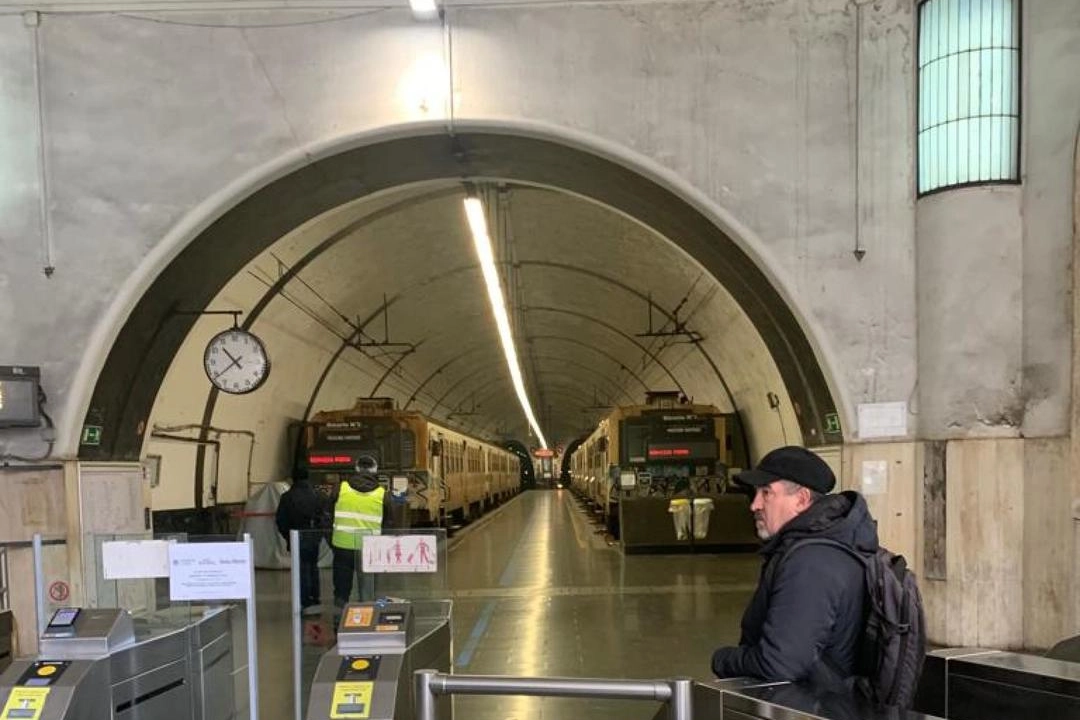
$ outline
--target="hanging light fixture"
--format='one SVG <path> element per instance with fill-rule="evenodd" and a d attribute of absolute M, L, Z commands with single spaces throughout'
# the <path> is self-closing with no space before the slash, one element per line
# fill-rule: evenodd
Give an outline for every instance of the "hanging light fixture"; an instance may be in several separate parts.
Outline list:
<path fill-rule="evenodd" d="M 466 215 L 484 278 L 507 364 L 515 391 L 530 426 L 542 447 L 549 447 L 539 426 L 527 395 L 512 335 L 507 311 L 495 262 L 491 240 L 488 231 L 483 205 L 479 198 L 467 197 L 464 201 Z"/>

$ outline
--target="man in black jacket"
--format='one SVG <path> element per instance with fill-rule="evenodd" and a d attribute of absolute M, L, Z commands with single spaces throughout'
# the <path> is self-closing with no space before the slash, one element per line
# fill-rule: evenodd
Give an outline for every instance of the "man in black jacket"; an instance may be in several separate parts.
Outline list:
<path fill-rule="evenodd" d="M 325 522 L 326 514 L 326 500 L 310 484 L 305 470 L 299 469 L 295 472 L 291 488 L 282 495 L 275 516 L 277 528 L 289 547 L 289 530 L 298 530 L 300 534 L 299 556 L 300 560 L 300 596 L 302 613 L 308 615 L 320 613 L 320 585 L 318 569 L 318 558 L 321 541 L 324 533 L 320 531 Z"/>
<path fill-rule="evenodd" d="M 839 547 L 812 543 L 787 552 L 796 542 L 816 537 L 837 541 L 864 553 L 874 553 L 878 545 L 876 526 L 861 495 L 852 491 L 829 495 L 836 481 L 826 462 L 804 448 L 789 446 L 768 452 L 756 469 L 740 473 L 735 479 L 755 493 L 751 507 L 759 537 L 763 540 L 764 561 L 757 589 L 743 615 L 740 645 L 717 649 L 712 658 L 712 670 L 718 677 L 751 676 L 773 681 L 802 681 L 824 691 L 840 691 L 850 688 L 856 671 L 857 650 L 864 624 L 866 595 L 863 564 Z"/>

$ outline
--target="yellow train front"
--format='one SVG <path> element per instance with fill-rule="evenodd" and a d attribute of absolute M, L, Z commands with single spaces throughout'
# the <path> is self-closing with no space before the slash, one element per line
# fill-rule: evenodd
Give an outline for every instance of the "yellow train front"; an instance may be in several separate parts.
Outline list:
<path fill-rule="evenodd" d="M 411 525 L 449 525 L 453 520 L 464 521 L 509 498 L 520 489 L 519 456 L 498 446 L 432 422 L 419 412 L 398 410 L 390 398 L 359 398 L 353 408 L 315 413 L 305 428 L 304 443 L 308 471 L 313 483 L 328 489 L 355 470 L 359 457 L 368 456 L 377 461 L 380 480 L 404 506 L 404 521 Z"/>
<path fill-rule="evenodd" d="M 591 504 L 625 552 L 667 551 L 682 548 L 741 546 L 757 543 L 747 497 L 729 482 L 729 469 L 744 465 L 744 453 L 737 450 L 742 444 L 731 442 L 738 429 L 734 416 L 722 414 L 716 407 L 679 401 L 674 393 L 648 393 L 646 404 L 618 407 L 606 417 L 570 456 L 572 489 Z M 681 529 L 674 515 L 688 512 L 690 527 Z"/>

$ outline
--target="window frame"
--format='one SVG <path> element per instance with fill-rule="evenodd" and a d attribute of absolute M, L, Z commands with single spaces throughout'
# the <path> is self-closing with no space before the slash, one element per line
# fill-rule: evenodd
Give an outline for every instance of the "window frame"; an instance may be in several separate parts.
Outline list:
<path fill-rule="evenodd" d="M 920 121 L 922 106 L 922 81 L 919 63 L 922 39 L 922 6 L 937 0 L 918 0 L 914 7 L 915 21 L 915 39 L 913 56 L 915 95 L 914 130 L 914 153 L 915 161 L 914 174 L 915 200 L 948 191 L 973 187 L 994 186 L 1010 186 L 1021 185 L 1023 181 L 1024 99 L 1024 8 L 1024 0 L 1013 0 L 1016 10 L 1015 17 L 1017 32 L 1017 73 L 1016 96 L 1017 105 L 1016 146 L 1014 160 L 1016 171 L 1015 179 L 970 180 L 958 183 L 941 185 L 925 191 L 920 189 L 920 181 L 923 157 L 920 148 Z"/>

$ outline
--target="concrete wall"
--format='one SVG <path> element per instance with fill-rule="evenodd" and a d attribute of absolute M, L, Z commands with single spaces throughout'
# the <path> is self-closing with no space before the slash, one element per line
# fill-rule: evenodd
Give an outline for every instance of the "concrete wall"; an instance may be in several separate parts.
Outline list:
<path fill-rule="evenodd" d="M 1073 3 L 1024 3 L 1022 185 L 958 189 L 923 198 L 918 202 L 916 235 L 919 356 L 918 424 L 920 439 L 947 438 L 944 574 L 924 578 L 924 593 L 931 620 L 931 637 L 941 643 L 1009 647 L 1045 648 L 1079 631 L 1075 515 L 1077 448 L 1075 386 L 1075 312 L 1068 293 L 1074 286 L 1072 207 L 1075 181 L 1074 151 L 1080 114 L 1080 90 L 1073 70 L 1080 61 L 1080 7 Z M 924 544 L 929 526 L 922 522 L 914 530 Z M 1018 439 L 988 441 L 962 440 L 980 436 Z"/>
<path fill-rule="evenodd" d="M 981 434 L 1016 435 L 1023 420 L 1022 380 L 1023 290 L 1021 192 L 1018 186 L 956 189 L 923 198 L 918 207 L 918 236 L 919 395 L 918 422 L 920 434 L 926 438 L 962 437 Z"/>
<path fill-rule="evenodd" d="M 910 114 L 911 10 L 901 1 L 860 8 L 863 35 L 857 41 L 855 8 L 839 1 L 808 4 L 791 0 L 764 6 L 674 4 L 450 9 L 454 54 L 454 105 L 456 118 L 538 122 L 590 135 L 658 163 L 746 228 L 746 243 L 770 270 L 807 323 L 849 419 L 855 402 L 908 398 L 914 386 L 914 257 L 910 234 L 911 136 L 901 119 Z M 446 118 L 436 94 L 418 102 L 412 81 L 422 57 L 443 57 L 442 31 L 413 21 L 405 11 L 388 10 L 305 25 L 306 14 L 148 16 L 44 15 L 39 32 L 49 188 L 49 225 L 56 272 L 47 282 L 40 273 L 40 233 L 6 227 L 2 237 L 18 239 L 17 261 L 5 269 L 11 303 L 35 309 L 40 325 L 17 318 L 0 354 L 43 365 L 51 407 L 62 425 L 60 450 L 71 454 L 84 403 L 77 387 L 92 383 L 115 329 L 145 278 L 117 292 L 149 255 L 176 252 L 167 244 L 200 219 L 199 203 L 290 150 L 401 122 Z M 19 18 L 5 17 L 0 41 L 22 88 L 34 77 L 29 30 Z M 32 97 L 4 89 L 17 117 L 32 131 L 38 119 Z M 14 451 L 37 443 L 33 432 L 3 436 Z M 857 220 L 868 255 L 860 265 L 851 254 Z M 860 55 L 860 113 L 854 110 L 856 48 Z M 41 325 L 63 328 L 63 340 L 35 335 Z M 33 202 L 33 151 L 26 170 Z M 856 119 L 865 145 L 855 153 Z M 858 162 L 861 189 L 852 184 Z"/>
<path fill-rule="evenodd" d="M 1069 297 L 1072 226 L 1072 190 L 1075 186 L 1072 161 L 1080 120 L 1080 87 L 1074 71 L 1080 61 L 1080 3 L 1026 2 L 1024 20 L 1023 157 L 1023 368 L 1024 432 L 1026 436 L 1060 434 L 1068 427 L 1070 374 L 1068 362 L 1072 321 Z"/>

